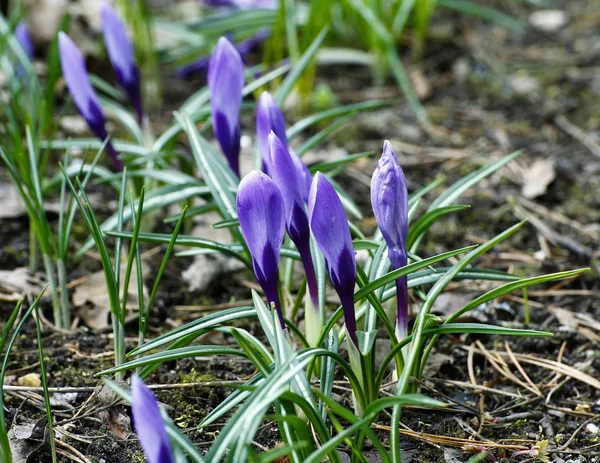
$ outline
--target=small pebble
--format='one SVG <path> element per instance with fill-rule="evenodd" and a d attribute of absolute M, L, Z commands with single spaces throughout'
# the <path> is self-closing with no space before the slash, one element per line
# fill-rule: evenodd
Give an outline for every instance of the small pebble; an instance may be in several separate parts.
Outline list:
<path fill-rule="evenodd" d="M 532 13 L 529 17 L 529 23 L 535 28 L 541 31 L 550 33 L 558 31 L 566 25 L 568 21 L 568 16 L 566 12 L 561 10 L 545 9 L 547 10 L 539 10 Z"/>
<path fill-rule="evenodd" d="M 41 378 L 39 374 L 37 373 L 30 373 L 18 378 L 17 383 L 19 386 L 36 387 L 40 387 L 41 385 Z"/>

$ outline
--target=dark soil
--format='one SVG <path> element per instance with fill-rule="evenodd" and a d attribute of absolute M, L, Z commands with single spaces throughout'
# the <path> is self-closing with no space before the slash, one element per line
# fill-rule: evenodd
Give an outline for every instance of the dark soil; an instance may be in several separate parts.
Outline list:
<path fill-rule="evenodd" d="M 423 102 L 434 125 L 444 129 L 446 136 L 422 129 L 405 103 L 358 116 L 321 148 L 327 155 L 339 146 L 351 153 L 372 150 L 379 154 L 384 139 L 390 139 L 397 150 L 412 192 L 444 174 L 444 187 L 479 167 L 517 149 L 524 150 L 518 160 L 465 194 L 459 202 L 472 207 L 436 224 L 422 248 L 425 255 L 485 241 L 525 217 L 531 220 L 520 232 L 478 261 L 478 266 L 506 270 L 516 274 L 533 275 L 590 266 L 585 276 L 556 287 L 536 287 L 530 292 L 532 328 L 552 331 L 553 338 L 502 339 L 486 336 L 447 337 L 440 340 L 421 388 L 424 393 L 458 405 L 450 411 L 407 409 L 402 424 L 421 436 L 404 435 L 405 462 L 467 461 L 471 450 L 461 444 L 435 441 L 431 435 L 501 444 L 490 453 L 507 462 L 513 451 L 506 444 L 530 447 L 548 438 L 551 462 L 599 462 L 600 454 L 600 391 L 591 385 L 521 361 L 530 382 L 539 388 L 540 396 L 499 374 L 484 354 L 469 351 L 477 340 L 490 352 L 506 352 L 505 341 L 514 353 L 563 362 L 598 380 L 600 376 L 598 349 L 600 330 L 591 322 L 568 327 L 554 310 L 560 309 L 599 320 L 600 158 L 584 142 L 589 139 L 598 142 L 600 131 L 600 48 L 598 8 L 594 1 L 555 1 L 552 5 L 569 13 L 569 23 L 557 33 L 542 33 L 530 27 L 521 37 L 494 25 L 443 12 L 437 18 L 424 60 L 413 67 L 432 89 Z M 56 423 L 70 434 L 60 438 L 92 461 L 111 463 L 143 461 L 143 455 L 133 435 L 125 438 L 120 422 L 128 417 L 129 409 L 89 397 L 101 382 L 96 373 L 111 366 L 112 336 L 80 325 L 67 335 L 44 326 L 43 344 L 50 387 L 81 388 L 76 397 L 56 412 Z M 149 385 L 192 384 L 157 391 L 158 399 L 170 408 L 170 416 L 202 449 L 209 446 L 221 426 L 198 431 L 195 426 L 231 391 L 222 383 L 247 379 L 254 371 L 252 365 L 223 358 L 201 358 L 163 364 L 148 380 Z M 221 304 L 249 298 L 249 290 L 241 283 L 254 280 L 249 272 L 225 275 L 204 293 L 190 293 L 180 275 L 191 264 L 191 258 L 173 258 L 168 266 L 149 324 L 150 338 L 209 312 L 176 310 L 176 306 Z M 368 69 L 321 67 L 316 82 L 328 85 L 342 103 L 401 96 L 391 80 L 375 87 Z M 28 226 L 25 217 L 0 222 L 0 264 L 5 271 L 28 264 Z M 368 191 L 371 174 L 378 159 L 378 154 L 349 166 L 338 178 L 366 215 L 360 228 L 373 231 Z M 7 384 L 16 385 L 19 377 L 40 371 L 34 322 L 28 321 L 9 360 Z M 476 320 L 523 328 L 524 310 L 520 292 L 475 312 Z M 7 392 L 8 423 L 23 424 L 39 421 L 45 414 L 40 393 Z M 536 197 L 525 201 L 521 191 L 523 183 L 540 181 L 540 174 L 527 173 L 538 160 L 553 160 L 557 177 Z M 172 109 L 194 89 L 194 82 L 165 87 L 167 105 L 155 119 L 157 129 L 167 123 Z M 449 287 L 447 304 L 454 310 L 452 299 L 481 294 L 487 286 L 464 282 Z M 71 281 L 100 269 L 96 261 L 86 256 L 69 263 Z M 275 424 L 265 422 L 256 439 L 260 447 L 273 448 L 279 440 Z M 532 10 L 525 2 L 509 2 L 510 13 L 526 21 Z M 33 452 L 27 461 L 50 461 L 46 443 Z M 135 322 L 128 329 L 128 350 L 137 343 Z M 148 268 L 158 269 L 164 248 L 149 259 Z M 203 342 L 234 343 L 229 337 L 219 336 L 199 340 Z M 519 381 L 529 383 L 514 363 L 506 362 Z M 576 125 L 588 139 L 575 139 L 568 131 Z M 0 304 L 0 319 L 6 319 L 13 306 Z M 383 414 L 379 426 L 383 436 L 390 419 Z M 486 391 L 469 387 L 471 374 Z M 449 313 L 441 303 L 435 310 L 442 315 Z M 44 302 L 43 311 L 50 319 L 50 306 Z M 250 324 L 244 327 L 260 335 L 258 328 Z M 254 133 L 250 118 L 245 132 Z M 151 286 L 154 276 L 151 270 L 147 283 Z M 345 392 L 333 389 L 343 400 Z M 82 232 L 75 250 L 86 235 Z M 441 186 L 428 199 L 443 191 Z"/>

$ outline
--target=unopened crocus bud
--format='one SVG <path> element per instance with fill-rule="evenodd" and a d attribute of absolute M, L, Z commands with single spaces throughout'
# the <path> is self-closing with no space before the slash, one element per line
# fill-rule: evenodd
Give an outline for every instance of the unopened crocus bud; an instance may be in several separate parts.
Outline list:
<path fill-rule="evenodd" d="M 118 82 L 125 91 L 130 102 L 137 114 L 138 121 L 142 120 L 143 115 L 140 85 L 140 75 L 138 67 L 135 60 L 133 46 L 124 24 L 121 19 L 115 11 L 106 1 L 101 7 L 102 29 L 108 55 L 110 60 Z"/>
<path fill-rule="evenodd" d="M 158 403 L 154 395 L 138 375 L 134 375 L 131 382 L 132 412 L 136 433 L 143 449 L 148 463 L 174 463 L 175 460 L 173 456 L 170 442 L 161 413 Z"/>
<path fill-rule="evenodd" d="M 383 236 L 388 246 L 388 254 L 393 268 L 397 269 L 407 265 L 407 257 L 406 242 L 408 227 L 408 195 L 406 182 L 403 171 L 389 141 L 385 141 L 382 155 L 373 174 L 371 184 L 371 199 L 374 215 Z M 408 307 L 407 276 L 396 279 L 398 307 L 397 312 L 397 331 L 400 339 L 406 337 L 408 321 Z"/>
<path fill-rule="evenodd" d="M 239 221 L 241 230 L 251 255 L 255 275 L 265 294 L 268 304 L 274 303 L 282 327 L 286 326 L 283 318 L 278 289 L 278 274 L 279 254 L 285 231 L 285 213 L 284 200 L 280 190 L 270 177 L 260 171 L 252 171 L 242 179 L 238 188 L 236 202 Z"/>
<path fill-rule="evenodd" d="M 239 177 L 239 162 L 241 130 L 240 125 L 240 111 L 242 100 L 242 92 L 245 80 L 244 75 L 244 66 L 239 53 L 235 48 L 225 37 L 221 37 L 210 59 L 208 74 L 208 82 L 211 98 L 211 110 L 214 133 L 229 164 L 234 173 Z"/>
<path fill-rule="evenodd" d="M 15 29 L 14 35 L 30 60 L 33 59 L 34 54 L 33 45 L 28 27 L 24 22 L 19 22 Z"/>
<path fill-rule="evenodd" d="M 317 173 L 313 180 L 308 201 L 310 227 L 317 243 L 325 258 L 330 278 L 333 286 L 339 295 L 343 309 L 347 332 L 349 337 L 356 347 L 358 346 L 354 305 L 354 289 L 356 278 L 356 267 L 355 256 L 349 227 L 343 206 L 337 193 L 329 181 L 321 173 Z"/>
<path fill-rule="evenodd" d="M 104 141 L 108 135 L 105 126 L 105 120 L 103 111 L 89 78 L 83 57 L 74 43 L 62 30 L 59 34 L 59 52 L 62 71 L 68 88 L 79 111 L 90 128 L 98 138 Z M 123 171 L 123 164 L 110 142 L 106 145 L 106 150 L 113 160 L 117 170 Z"/>
<path fill-rule="evenodd" d="M 272 95 L 268 92 L 264 92 L 259 99 L 256 116 L 257 134 L 257 140 L 260 154 L 263 161 L 263 171 L 269 175 L 271 174 L 271 162 L 269 144 L 269 134 L 273 131 L 287 150 L 288 146 L 285 123 L 283 116 Z"/>
<path fill-rule="evenodd" d="M 310 230 L 303 191 L 305 187 L 304 180 L 292 157 L 282 142 L 272 130 L 268 137 L 270 156 L 272 164 L 271 175 L 274 181 L 281 191 L 284 198 L 286 226 L 289 235 L 299 252 L 305 270 L 309 292 L 313 306 L 318 309 L 319 305 L 318 292 L 314 267 L 310 249 Z"/>

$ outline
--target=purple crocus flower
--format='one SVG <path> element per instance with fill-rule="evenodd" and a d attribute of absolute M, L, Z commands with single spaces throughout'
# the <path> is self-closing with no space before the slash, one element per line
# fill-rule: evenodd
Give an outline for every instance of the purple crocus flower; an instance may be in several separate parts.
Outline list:
<path fill-rule="evenodd" d="M 272 169 L 271 174 L 273 179 L 283 194 L 287 232 L 298 250 L 305 270 L 310 297 L 314 308 L 318 310 L 319 304 L 318 291 L 315 273 L 310 247 L 310 229 L 306 209 L 306 203 L 303 195 L 305 185 L 302 173 L 298 168 L 292 157 L 275 132 L 271 131 L 268 138 Z"/>
<path fill-rule="evenodd" d="M 124 23 L 115 11 L 106 1 L 101 7 L 102 29 L 108 55 L 110 60 L 118 82 L 124 89 L 131 103 L 137 114 L 140 123 L 143 116 L 140 85 L 140 77 L 139 70 L 136 64 L 132 42 L 129 37 Z"/>
<path fill-rule="evenodd" d="M 239 160 L 241 131 L 240 124 L 240 109 L 242 101 L 242 91 L 245 82 L 244 73 L 244 66 L 239 53 L 235 48 L 225 37 L 221 37 L 210 59 L 208 74 L 208 84 L 211 96 L 211 110 L 214 132 L 233 172 L 239 177 Z"/>
<path fill-rule="evenodd" d="M 33 59 L 34 54 L 33 45 L 28 27 L 24 22 L 19 22 L 15 29 L 14 34 L 16 38 L 30 60 Z"/>
<path fill-rule="evenodd" d="M 312 183 L 308 201 L 310 227 L 319 247 L 325 258 L 330 278 L 333 286 L 339 295 L 343 309 L 347 332 L 354 345 L 358 347 L 354 306 L 354 288 L 356 277 L 356 267 L 355 258 L 350 231 L 343 206 L 337 193 L 329 181 L 321 173 L 317 173 Z"/>
<path fill-rule="evenodd" d="M 270 177 L 260 171 L 252 171 L 242 179 L 238 188 L 236 202 L 239 221 L 241 230 L 251 255 L 255 275 L 266 296 L 268 304 L 274 303 L 282 328 L 286 326 L 283 318 L 278 289 L 278 272 L 279 254 L 285 231 L 285 215 L 284 200 L 280 190 Z"/>
<path fill-rule="evenodd" d="M 99 102 L 88 76 L 84 60 L 80 52 L 74 43 L 62 30 L 59 34 L 59 51 L 62 70 L 64 77 L 70 92 L 79 111 L 94 134 L 102 140 L 106 139 L 108 135 L 105 126 L 105 120 L 102 108 Z M 123 171 L 123 164 L 110 141 L 106 146 L 106 150 L 113 160 L 117 170 Z"/>
<path fill-rule="evenodd" d="M 205 0 L 204 3 L 211 6 L 225 6 L 237 8 L 242 9 L 261 8 L 266 9 L 277 9 L 279 6 L 279 0 Z"/>
<path fill-rule="evenodd" d="M 371 184 L 371 201 L 374 215 L 383 236 L 388 246 L 388 254 L 393 268 L 397 269 L 407 265 L 406 241 L 408 228 L 408 195 L 406 182 L 403 171 L 389 141 L 385 141 L 382 155 L 373 174 Z M 408 311 L 407 276 L 396 279 L 398 306 L 397 311 L 397 324 L 398 334 L 401 340 L 407 335 Z"/>
<path fill-rule="evenodd" d="M 249 38 L 234 45 L 241 57 L 245 62 L 252 49 L 269 37 L 272 34 L 269 28 L 263 28 L 254 35 Z M 185 78 L 194 74 L 198 74 L 207 72 L 210 60 L 210 56 L 202 56 L 195 61 L 187 65 L 183 66 L 176 71 L 176 76 L 180 78 Z"/>
<path fill-rule="evenodd" d="M 269 143 L 269 134 L 273 131 L 287 151 L 288 145 L 285 123 L 282 113 L 274 99 L 269 92 L 263 92 L 259 99 L 256 116 L 257 134 L 257 140 L 260 154 L 263 161 L 263 171 L 269 175 L 272 168 L 271 163 L 271 159 Z"/>
<path fill-rule="evenodd" d="M 174 459 L 172 454 L 170 441 L 165 426 L 158 403 L 154 395 L 138 375 L 134 374 L 131 381 L 132 413 L 135 427 L 138 438 L 143 449 L 148 463 L 174 463 Z"/>

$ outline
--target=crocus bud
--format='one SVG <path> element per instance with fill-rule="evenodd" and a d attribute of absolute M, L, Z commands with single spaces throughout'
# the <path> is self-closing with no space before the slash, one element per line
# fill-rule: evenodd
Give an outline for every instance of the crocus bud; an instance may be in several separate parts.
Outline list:
<path fill-rule="evenodd" d="M 238 188 L 236 202 L 239 221 L 241 230 L 251 255 L 255 275 L 266 296 L 268 304 L 274 303 L 281 322 L 281 327 L 285 327 L 280 302 L 278 288 L 278 272 L 279 254 L 285 231 L 285 215 L 284 200 L 281 192 L 273 180 L 262 172 L 252 171 L 242 179 Z"/>
<path fill-rule="evenodd" d="M 102 140 L 106 139 L 108 135 L 105 126 L 105 120 L 102 108 L 99 102 L 88 76 L 84 60 L 80 52 L 74 43 L 62 30 L 59 34 L 59 52 L 62 71 L 68 88 L 79 111 L 94 134 Z M 107 152 L 112 158 L 117 170 L 123 171 L 123 163 L 118 157 L 117 153 L 109 142 L 106 147 Z"/>
<path fill-rule="evenodd" d="M 313 262 L 310 249 L 310 231 L 306 209 L 306 205 L 303 192 L 305 187 L 304 180 L 292 157 L 282 142 L 272 130 L 268 137 L 272 169 L 271 174 L 274 181 L 281 191 L 284 198 L 286 226 L 288 233 L 298 250 L 305 270 L 309 292 L 314 308 L 319 308 L 318 291 Z"/>
<path fill-rule="evenodd" d="M 141 121 L 143 116 L 140 85 L 140 73 L 135 61 L 133 46 L 122 20 L 111 6 L 106 2 L 101 6 L 102 29 L 107 52 L 118 82 L 125 91 L 130 102 L 136 112 L 138 117 L 138 121 Z"/>
<path fill-rule="evenodd" d="M 244 66 L 239 53 L 235 48 L 225 37 L 221 37 L 210 59 L 208 74 L 208 84 L 211 96 L 211 110 L 214 132 L 233 172 L 239 177 L 239 160 L 241 131 L 240 124 L 240 109 L 242 101 L 242 92 L 245 80 L 244 75 Z"/>
<path fill-rule="evenodd" d="M 169 439 L 158 403 L 154 395 L 138 375 L 133 375 L 131 385 L 132 407 L 132 412 L 136 433 L 143 449 L 148 463 L 174 463 L 174 460 Z"/>
<path fill-rule="evenodd" d="M 27 26 L 24 22 L 19 22 L 15 29 L 14 35 L 30 60 L 33 59 L 34 54 L 33 50 L 33 46 L 29 30 Z"/>
<path fill-rule="evenodd" d="M 403 171 L 389 141 L 385 141 L 382 155 L 373 174 L 371 184 L 371 199 L 374 215 L 383 236 L 388 246 L 388 254 L 393 268 L 397 269 L 407 264 L 406 242 L 408 226 L 408 195 L 406 182 Z M 396 279 L 398 307 L 397 312 L 397 325 L 399 337 L 403 338 L 407 336 L 408 310 L 407 276 Z"/>
<path fill-rule="evenodd" d="M 333 286 L 339 295 L 343 309 L 347 332 L 354 345 L 358 347 L 356 332 L 356 325 L 354 309 L 354 288 L 356 277 L 356 264 L 350 231 L 345 212 L 339 196 L 329 181 L 321 173 L 317 173 L 313 180 L 308 201 L 310 227 L 318 245 L 325 258 L 330 278 Z"/>
<path fill-rule="evenodd" d="M 269 175 L 271 174 L 271 159 L 269 145 L 269 133 L 274 132 L 287 151 L 288 146 L 285 123 L 282 113 L 271 94 L 267 92 L 263 92 L 259 99 L 256 116 L 257 134 L 257 138 L 260 154 L 263 161 L 263 171 Z"/>

